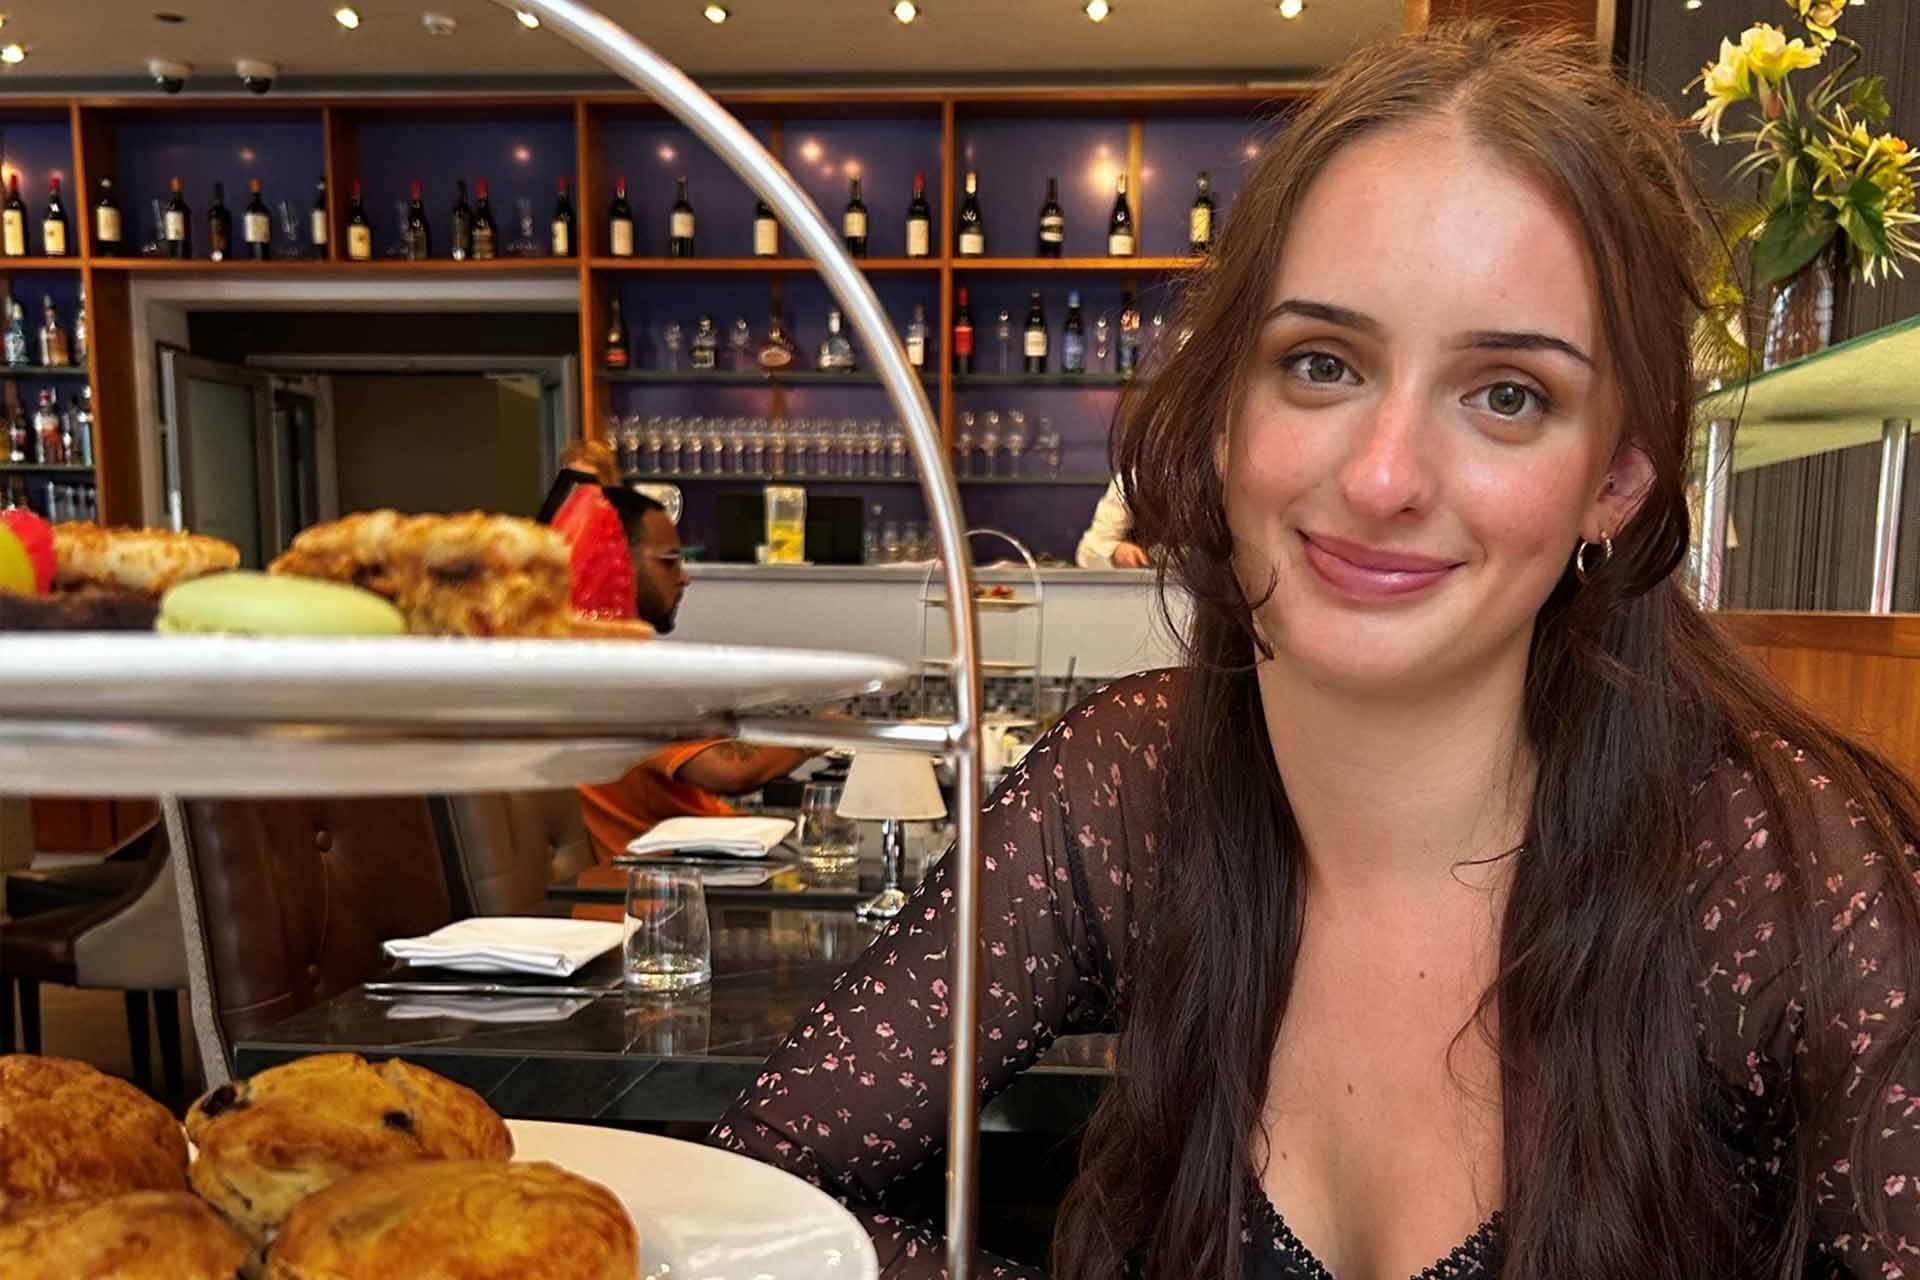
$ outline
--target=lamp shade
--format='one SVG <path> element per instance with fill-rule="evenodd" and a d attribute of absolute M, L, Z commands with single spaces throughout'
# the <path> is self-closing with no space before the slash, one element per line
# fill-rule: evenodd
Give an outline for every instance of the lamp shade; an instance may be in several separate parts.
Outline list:
<path fill-rule="evenodd" d="M 882 750 L 860 750 L 855 754 L 837 811 L 841 816 L 858 819 L 936 819 L 946 817 L 947 810 L 939 790 L 932 758 L 923 753 Z"/>

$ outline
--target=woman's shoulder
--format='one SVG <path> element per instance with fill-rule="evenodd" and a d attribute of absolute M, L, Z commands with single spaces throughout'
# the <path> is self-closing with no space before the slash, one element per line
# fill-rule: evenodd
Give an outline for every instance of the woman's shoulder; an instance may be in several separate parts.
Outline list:
<path fill-rule="evenodd" d="M 1131 771 L 1135 766 L 1157 771 L 1163 764 L 1172 739 L 1172 724 L 1192 673 L 1178 667 L 1138 672 L 1102 683 L 1061 717 L 1060 721 L 1035 745 L 1026 762 L 1029 767 L 1046 761 L 1062 780 L 1081 772 L 1106 773 Z"/>

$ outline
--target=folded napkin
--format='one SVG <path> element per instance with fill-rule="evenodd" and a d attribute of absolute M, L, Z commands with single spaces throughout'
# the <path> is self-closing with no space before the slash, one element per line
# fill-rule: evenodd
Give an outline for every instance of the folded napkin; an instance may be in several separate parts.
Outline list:
<path fill-rule="evenodd" d="M 455 922 L 422 937 L 388 940 L 383 947 L 387 955 L 414 964 L 478 973 L 523 973 L 567 977 L 598 956 L 621 944 L 623 933 L 620 923 L 541 917 L 475 917 Z"/>
<path fill-rule="evenodd" d="M 485 1023 L 536 1023 L 564 1021 L 591 1003 L 592 998 L 525 997 L 515 998 L 443 996 L 420 996 L 398 1002 L 387 1008 L 388 1020 L 417 1020 L 433 1018 L 446 1018 Z"/>
<path fill-rule="evenodd" d="M 672 852 L 701 852 L 753 858 L 764 857 L 793 831 L 795 824 L 791 819 L 763 817 L 677 817 L 663 820 L 627 846 L 627 853 L 640 856 Z"/>

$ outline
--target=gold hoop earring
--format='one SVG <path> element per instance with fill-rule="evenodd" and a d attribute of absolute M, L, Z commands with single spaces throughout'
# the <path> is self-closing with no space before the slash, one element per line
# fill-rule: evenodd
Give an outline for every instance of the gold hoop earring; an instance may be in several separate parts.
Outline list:
<path fill-rule="evenodd" d="M 1589 581 L 1591 572 L 1587 562 L 1588 553 L 1597 544 L 1581 538 L 1574 559 L 1574 567 L 1578 581 L 1585 583 Z M 1613 555 L 1613 544 L 1607 531 L 1602 530 L 1598 544 L 1601 549 L 1601 565 L 1610 561 Z"/>

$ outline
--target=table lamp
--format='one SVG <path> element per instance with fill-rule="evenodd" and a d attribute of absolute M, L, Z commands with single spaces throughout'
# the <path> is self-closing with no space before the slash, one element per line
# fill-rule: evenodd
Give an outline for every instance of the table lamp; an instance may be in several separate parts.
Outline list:
<path fill-rule="evenodd" d="M 882 886 L 878 894 L 855 908 L 861 918 L 890 919 L 903 909 L 907 896 L 903 887 L 905 848 L 903 822 L 945 818 L 947 810 L 936 780 L 932 758 L 922 753 L 864 748 L 855 754 L 837 811 L 844 818 L 883 820 Z"/>

